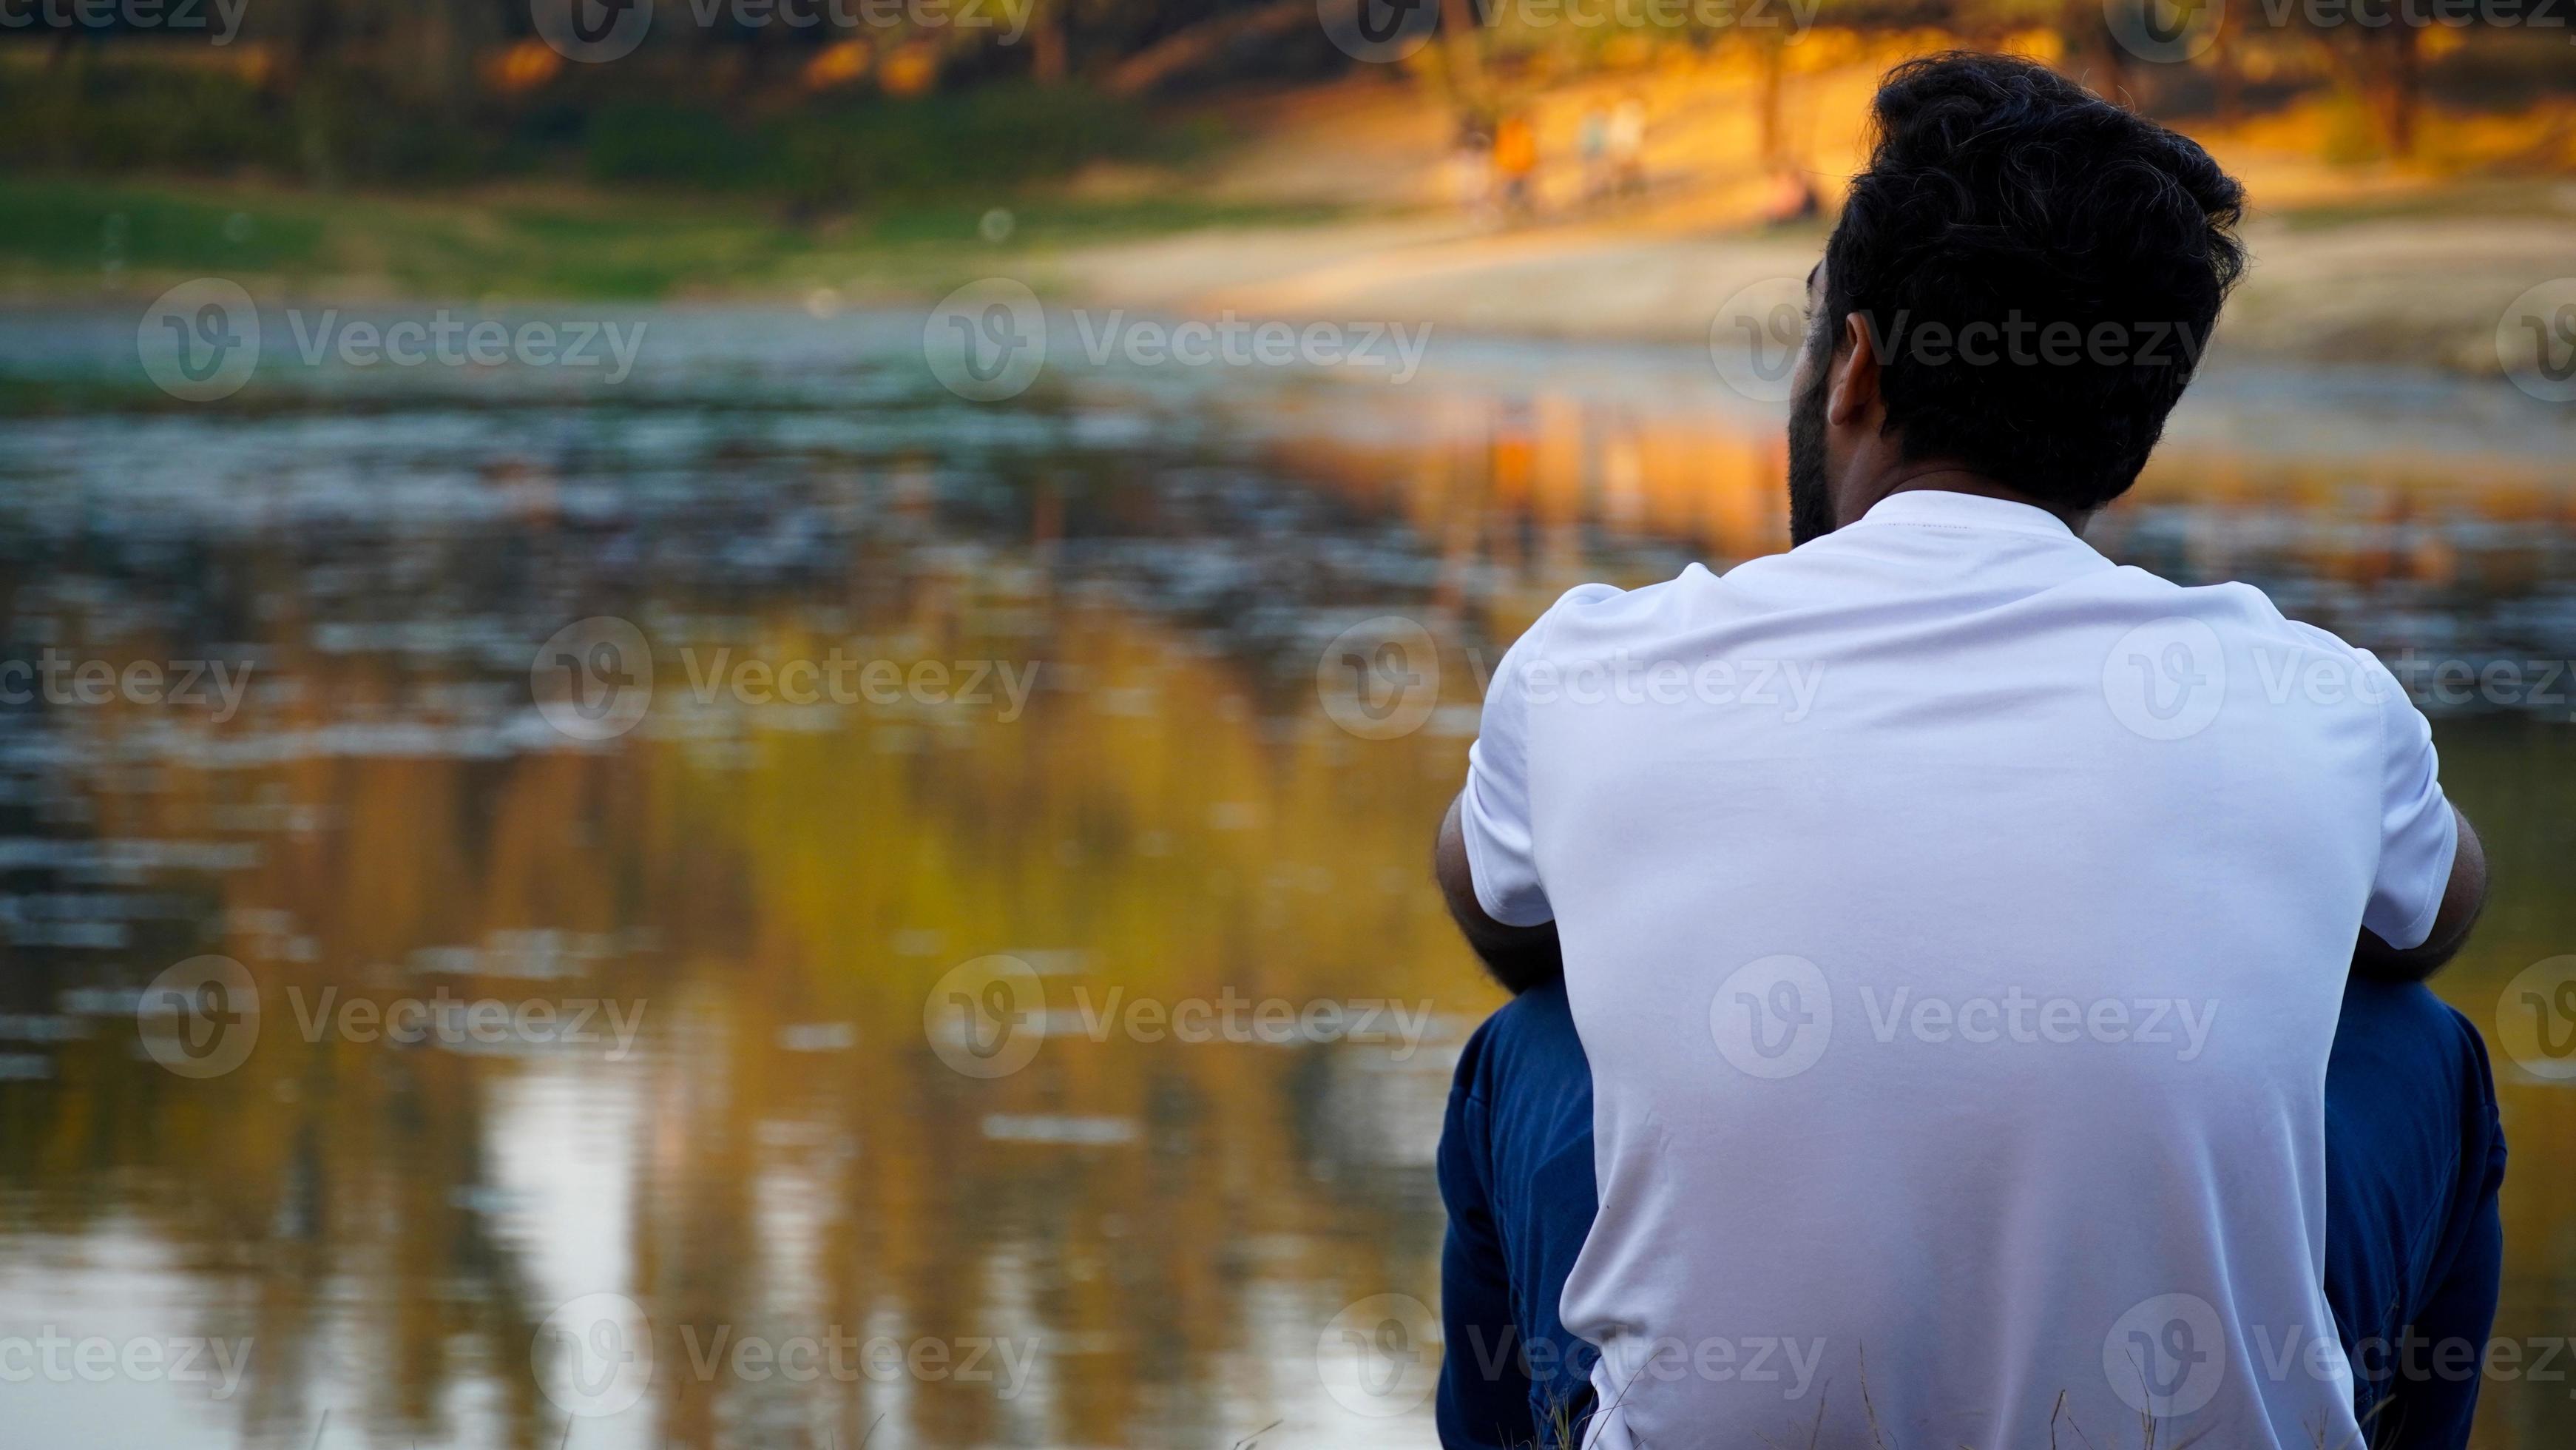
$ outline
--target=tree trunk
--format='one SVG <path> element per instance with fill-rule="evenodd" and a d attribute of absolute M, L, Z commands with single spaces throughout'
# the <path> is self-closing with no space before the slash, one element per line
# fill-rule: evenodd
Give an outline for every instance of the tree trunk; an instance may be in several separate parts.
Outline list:
<path fill-rule="evenodd" d="M 1483 29 L 1478 12 L 1477 0 L 1441 0 L 1441 27 L 1444 32 L 1444 48 L 1456 104 L 1462 108 L 1474 106 L 1483 96 L 1482 53 Z"/>
<path fill-rule="evenodd" d="M 2241 121 L 2243 114 L 2243 73 L 2237 50 L 2242 28 L 2241 16 L 2242 6 L 2231 6 L 2222 11 L 2211 56 L 2215 75 L 2217 117 L 2222 126 L 2233 126 Z"/>
<path fill-rule="evenodd" d="M 1070 0 L 1036 0 L 1037 12 L 1032 23 L 1032 78 L 1043 86 L 1061 83 L 1069 72 L 1065 9 Z"/>
<path fill-rule="evenodd" d="M 2420 98 L 2420 58 L 2415 27 L 2401 24 L 2388 27 L 2390 51 L 2384 84 L 2384 125 L 2391 153 L 2400 158 L 2411 156 L 2415 149 Z"/>
<path fill-rule="evenodd" d="M 2092 89 L 2116 104 L 2127 105 L 2131 101 L 2126 52 L 2112 31 L 2102 5 L 2084 0 L 2069 0 L 2070 20 L 2066 31 L 2093 70 L 2098 65 L 2099 77 L 2085 77 Z"/>
<path fill-rule="evenodd" d="M 1317 9 L 1312 0 L 1273 0 L 1260 8 L 1230 12 L 1187 26 L 1126 57 L 1109 72 L 1104 88 L 1115 95 L 1136 95 L 1150 90 L 1167 79 L 1215 57 L 1239 37 L 1284 33 L 1301 25 L 1313 25 Z"/>
<path fill-rule="evenodd" d="M 1772 34 L 1757 42 L 1759 73 L 1757 92 L 1758 154 L 1766 171 L 1776 169 L 1783 161 L 1782 106 L 1785 66 L 1785 46 Z"/>

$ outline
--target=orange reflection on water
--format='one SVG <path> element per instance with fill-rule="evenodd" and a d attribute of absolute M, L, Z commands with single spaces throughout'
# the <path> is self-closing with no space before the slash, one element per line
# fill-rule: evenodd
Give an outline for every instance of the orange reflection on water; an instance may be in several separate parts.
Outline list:
<path fill-rule="evenodd" d="M 1140 440 L 1093 451 L 1056 434 L 994 461 L 987 414 L 933 417 L 946 438 L 794 444 L 715 410 L 659 457 L 590 474 L 581 451 L 507 434 L 462 465 L 511 506 L 357 524 L 178 534 L 200 554 L 14 565 L 16 613 L 121 665 L 219 647 L 257 664 L 239 715 L 45 709 L 8 720 L 13 910 L 2 1008 L 66 1040 L 6 1046 L 38 1069 L 0 1085 L 0 1283 L 65 1332 L 249 1335 L 257 1350 L 237 1396 L 41 1385 L 16 1400 L 45 1443 L 108 1426 L 169 1444 L 371 1438 L 428 1444 L 1226 1444 L 1284 1420 L 1262 1443 L 1425 1443 L 1427 1408 L 1375 1420 L 1335 1399 L 1317 1339 L 1342 1307 L 1390 1292 L 1436 1303 L 1440 1217 L 1429 1168 L 1451 1053 L 1493 1001 L 1427 888 L 1425 853 L 1498 650 L 1566 586 L 1597 577 L 1632 585 L 1786 544 L 1778 423 L 1612 381 L 1582 387 L 1431 385 L 1374 400 L 1287 388 L 1149 415 Z M 2279 451 L 2185 433 L 2093 534 L 2111 554 L 2188 578 L 2255 577 L 2297 612 L 2381 646 L 2570 653 L 2557 625 L 2576 526 L 2562 462 L 2526 454 Z M 2576 909 L 2558 876 L 2574 812 L 2564 711 L 2442 717 L 2445 774 L 2497 857 L 2498 907 L 2443 989 L 2490 1030 L 2511 975 L 2576 940 Z M 2570 1325 L 2576 1109 L 2507 1063 L 2510 1267 L 2503 1331 L 2539 1337 Z M 614 612 L 651 640 L 653 705 L 634 733 L 595 743 L 558 734 L 529 707 L 528 660 L 564 624 Z M 237 958 L 260 988 L 258 1043 L 237 1071 L 191 1081 L 136 1053 L 133 988 L 201 951 Z M 1317 690 L 1325 639 L 1374 612 L 1416 617 L 1439 643 L 1437 704 L 1417 731 L 1374 740 L 1336 726 Z M 560 1304 L 626 1294 L 649 1316 L 654 1378 L 633 1409 L 573 1415 L 541 1385 L 539 1329 Z M 1029 963 L 1044 996 L 1033 1059 L 992 1080 L 953 1068 L 933 1026 L 951 972 L 994 953 Z M 981 662 L 1037 672 L 1022 702 L 779 702 L 784 666 L 844 651 L 897 669 Z M 632 1040 L 389 1043 L 338 1014 L 423 999 L 594 1007 Z M 1408 1027 L 1383 1041 L 1173 1040 L 1178 1007 L 1399 1004 Z M 839 1338 L 941 1347 L 943 1369 L 794 1379 L 738 1346 Z M 2491 1385 L 2480 1445 L 2536 1450 L 2572 1427 L 2563 1395 L 2521 1380 Z M 143 601 L 194 590 L 243 638 L 129 623 Z M 43 899 L 90 926 L 131 905 L 111 947 L 47 945 L 29 929 Z M 1033 1344 L 1009 1381 L 954 1373 L 965 1345 Z M 242 446 L 289 458 L 328 448 L 291 415 Z M 1220 436 L 1167 443 L 1196 412 L 1231 413 Z M 689 508 L 650 515 L 664 472 L 683 475 Z"/>

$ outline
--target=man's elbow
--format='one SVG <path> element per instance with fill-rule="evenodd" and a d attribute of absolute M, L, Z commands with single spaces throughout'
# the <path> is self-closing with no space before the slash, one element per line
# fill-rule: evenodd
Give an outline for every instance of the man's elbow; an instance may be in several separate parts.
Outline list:
<path fill-rule="evenodd" d="M 1446 905 L 1462 936 L 1496 982 L 1515 995 L 1562 977 L 1563 965 L 1557 931 L 1553 921 L 1534 927 L 1514 927 L 1495 921 L 1484 912 L 1474 893 L 1471 868 L 1464 845 L 1460 802 L 1453 799 L 1437 836 L 1434 855 L 1434 873 Z"/>
<path fill-rule="evenodd" d="M 2360 933 L 2352 963 L 2355 974 L 2380 980 L 2421 981 L 2431 976 L 2458 954 L 2471 936 L 2488 894 L 2488 870 L 2481 840 L 2465 816 L 2456 812 L 2458 836 L 2452 871 L 2434 922 L 2423 943 L 2407 949 L 2394 948 L 2366 927 Z"/>

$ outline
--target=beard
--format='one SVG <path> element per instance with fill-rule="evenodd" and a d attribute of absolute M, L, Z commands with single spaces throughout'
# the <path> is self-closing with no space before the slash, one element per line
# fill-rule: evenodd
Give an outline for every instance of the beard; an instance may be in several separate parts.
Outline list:
<path fill-rule="evenodd" d="M 1838 527 L 1827 481 L 1825 451 L 1826 368 L 1814 368 L 1814 381 L 1793 399 L 1787 430 L 1788 457 L 1787 484 L 1790 529 L 1793 547 L 1831 533 Z"/>

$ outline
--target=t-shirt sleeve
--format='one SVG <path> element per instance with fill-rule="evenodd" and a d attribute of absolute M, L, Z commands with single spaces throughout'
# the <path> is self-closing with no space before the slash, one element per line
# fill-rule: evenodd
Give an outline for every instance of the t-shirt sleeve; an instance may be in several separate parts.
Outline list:
<path fill-rule="evenodd" d="M 1470 748 L 1467 776 L 1461 799 L 1461 824 L 1476 898 L 1489 917 L 1510 926 L 1536 926 L 1552 920 L 1554 914 L 1537 871 L 1530 807 L 1529 744 L 1529 703 L 1524 673 L 1529 662 L 1537 657 L 1548 617 L 1543 615 L 1505 654 L 1491 677 L 1482 713 L 1479 736 Z"/>
<path fill-rule="evenodd" d="M 2457 821 L 2441 787 L 2429 722 L 2391 672 L 2368 651 L 2355 649 L 2366 681 L 2375 688 L 2382 722 L 2381 847 L 2378 865 L 2362 924 L 2392 947 L 2402 950 L 2420 946 L 2429 935 L 2448 884 L 2457 844 Z"/>

